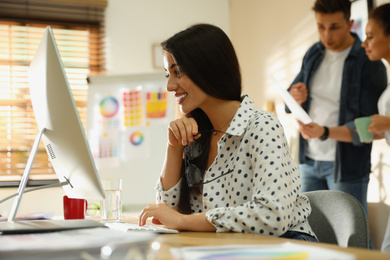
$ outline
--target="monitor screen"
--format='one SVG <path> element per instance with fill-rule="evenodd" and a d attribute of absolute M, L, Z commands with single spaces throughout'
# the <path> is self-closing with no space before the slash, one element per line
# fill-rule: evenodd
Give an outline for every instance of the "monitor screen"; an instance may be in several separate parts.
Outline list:
<path fill-rule="evenodd" d="M 68 180 L 70 184 L 63 186 L 66 195 L 71 198 L 96 199 L 102 199 L 104 196 L 100 181 L 90 149 L 68 82 L 65 72 L 53 34 L 52 29 L 47 27 L 40 44 L 29 68 L 28 75 L 28 79 L 32 104 L 37 123 L 39 130 L 45 129 L 42 139 L 51 162 L 60 182 Z"/>

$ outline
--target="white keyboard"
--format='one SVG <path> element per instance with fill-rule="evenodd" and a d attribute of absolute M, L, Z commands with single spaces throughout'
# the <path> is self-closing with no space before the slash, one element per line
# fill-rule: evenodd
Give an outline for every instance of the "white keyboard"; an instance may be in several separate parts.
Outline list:
<path fill-rule="evenodd" d="M 107 222 L 109 223 L 104 223 L 108 228 L 116 230 L 125 231 L 149 231 L 158 233 L 175 234 L 179 233 L 179 231 L 177 230 L 165 228 L 158 226 L 150 225 L 138 226 L 138 224 L 122 222 Z"/>

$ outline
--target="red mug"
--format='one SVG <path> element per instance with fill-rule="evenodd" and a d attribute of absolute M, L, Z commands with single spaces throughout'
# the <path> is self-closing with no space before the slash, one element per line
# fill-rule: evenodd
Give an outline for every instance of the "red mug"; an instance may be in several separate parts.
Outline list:
<path fill-rule="evenodd" d="M 84 219 L 85 217 L 85 212 L 87 209 L 87 202 L 85 199 L 69 198 L 65 195 L 63 198 L 64 214 L 64 218 L 67 219 Z"/>

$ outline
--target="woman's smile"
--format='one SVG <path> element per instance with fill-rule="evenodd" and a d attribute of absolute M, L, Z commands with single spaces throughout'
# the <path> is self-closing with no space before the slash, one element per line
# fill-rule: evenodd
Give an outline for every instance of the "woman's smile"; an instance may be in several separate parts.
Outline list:
<path fill-rule="evenodd" d="M 175 95 L 177 99 L 177 104 L 179 104 L 179 105 L 183 103 L 185 99 L 188 94 L 189 93 L 176 93 Z"/>

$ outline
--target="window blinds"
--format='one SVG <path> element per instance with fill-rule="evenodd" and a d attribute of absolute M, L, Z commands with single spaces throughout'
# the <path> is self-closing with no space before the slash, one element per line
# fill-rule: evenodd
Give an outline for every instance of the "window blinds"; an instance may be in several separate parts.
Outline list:
<path fill-rule="evenodd" d="M 53 31 L 73 95 L 79 111 L 81 120 L 85 126 L 86 113 L 87 91 L 88 85 L 86 79 L 89 75 L 96 75 L 104 72 L 103 38 L 103 23 L 102 18 L 105 4 L 101 1 L 93 1 L 79 0 L 77 5 L 71 1 L 62 0 L 52 1 L 6 1 L 0 0 L 0 59 L 0 182 L 13 183 L 21 179 L 32 146 L 38 131 L 30 99 L 27 78 L 27 70 L 38 46 L 46 26 L 50 25 Z M 30 175 L 30 180 L 53 180 L 57 179 L 54 171 L 51 166 L 46 151 L 41 141 Z M 5 18 L 1 12 L 5 11 L 2 4 L 8 4 L 16 9 L 15 5 L 24 12 L 32 6 L 42 5 L 49 8 L 40 10 L 50 10 L 51 14 L 44 16 L 31 11 L 24 19 L 18 10 L 13 15 Z M 64 6 L 81 9 L 87 11 L 88 9 L 99 10 L 100 14 L 93 17 L 73 16 L 71 20 L 58 15 L 63 10 L 65 14 Z M 95 6 L 100 3 L 104 6 Z M 54 8 L 59 12 L 53 12 Z"/>

